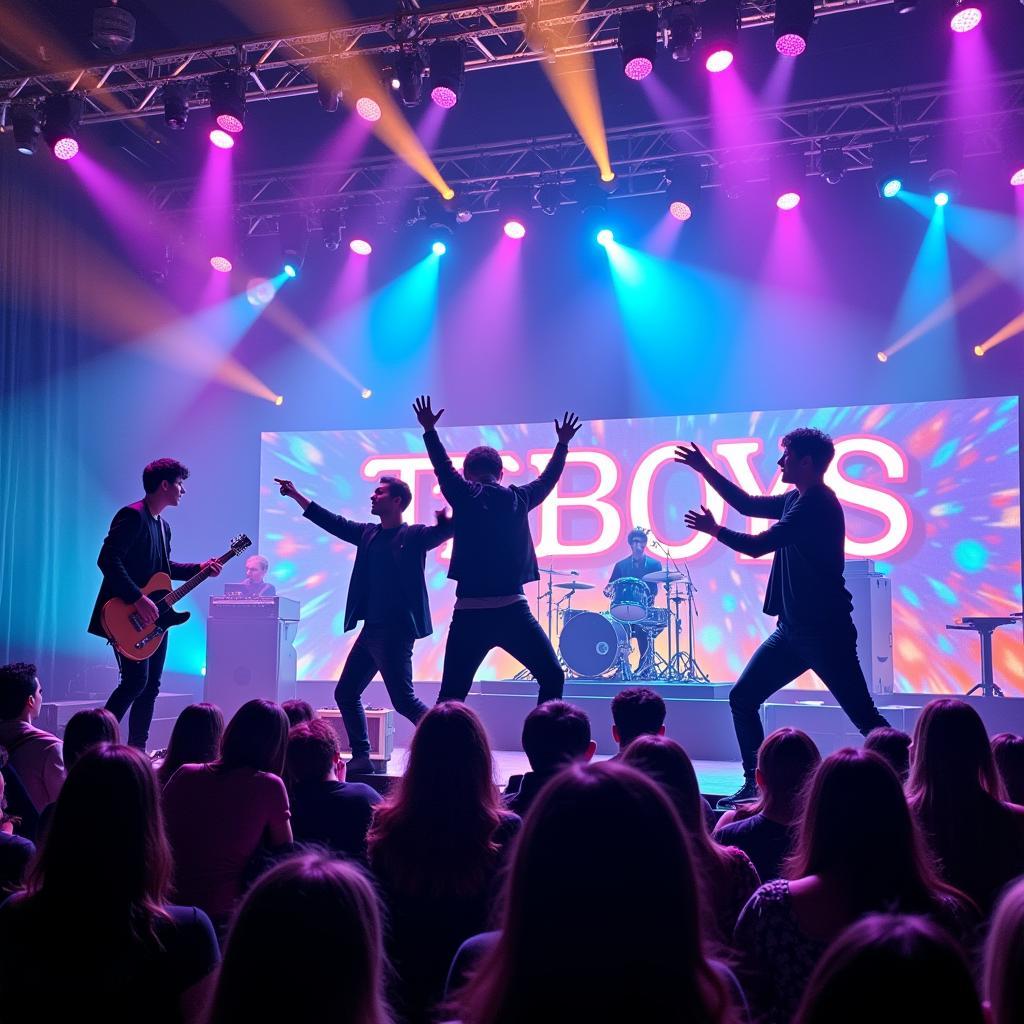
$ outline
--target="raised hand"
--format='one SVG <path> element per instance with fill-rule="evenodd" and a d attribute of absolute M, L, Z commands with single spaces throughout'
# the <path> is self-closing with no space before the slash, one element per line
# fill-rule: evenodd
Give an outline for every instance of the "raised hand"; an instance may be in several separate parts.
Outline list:
<path fill-rule="evenodd" d="M 566 412 L 560 425 L 556 419 L 554 424 L 559 443 L 563 443 L 568 445 L 580 428 L 582 424 L 575 414 Z"/>
<path fill-rule="evenodd" d="M 299 493 L 292 481 L 278 478 L 274 478 L 274 481 L 280 485 L 280 494 L 294 499 L 298 497 Z"/>
<path fill-rule="evenodd" d="M 691 442 L 691 448 L 687 448 L 684 444 L 680 443 L 676 448 L 674 454 L 674 461 L 685 465 L 702 475 L 712 467 L 704 454 L 698 447 L 695 442 Z"/>
<path fill-rule="evenodd" d="M 430 396 L 421 396 L 413 402 L 413 409 L 418 420 L 425 433 L 433 430 L 436 424 L 445 411 L 443 407 L 435 414 L 431 407 L 431 400 Z"/>
<path fill-rule="evenodd" d="M 684 520 L 688 527 L 700 532 L 709 534 L 716 537 L 720 528 L 712 513 L 702 504 L 700 513 L 693 510 L 689 510 L 685 513 Z"/>
<path fill-rule="evenodd" d="M 452 518 L 447 508 L 439 510 L 435 510 L 434 515 L 438 526 L 447 526 L 452 522 Z"/>

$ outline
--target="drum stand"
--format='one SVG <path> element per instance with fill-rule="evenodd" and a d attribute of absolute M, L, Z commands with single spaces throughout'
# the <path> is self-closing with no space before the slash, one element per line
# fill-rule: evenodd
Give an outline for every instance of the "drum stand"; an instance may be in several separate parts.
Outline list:
<path fill-rule="evenodd" d="M 685 598 L 672 592 L 673 584 L 665 581 L 666 607 L 669 613 L 668 638 L 668 658 L 660 675 L 655 678 L 686 683 L 710 682 L 709 678 L 700 667 L 694 656 L 694 617 L 699 614 L 696 609 L 694 595 L 697 591 L 685 561 L 682 570 L 664 545 L 657 541 L 652 541 L 664 554 L 675 572 L 682 574 L 685 569 L 685 581 L 681 584 L 686 592 Z M 688 606 L 688 647 L 684 653 L 681 646 L 681 618 L 678 605 L 685 600 Z"/>

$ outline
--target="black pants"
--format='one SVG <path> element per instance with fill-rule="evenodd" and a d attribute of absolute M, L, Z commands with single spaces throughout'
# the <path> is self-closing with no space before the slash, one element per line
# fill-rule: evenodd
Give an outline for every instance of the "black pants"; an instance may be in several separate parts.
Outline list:
<path fill-rule="evenodd" d="M 414 638 L 406 629 L 366 625 L 359 634 L 344 666 L 335 691 L 335 698 L 343 719 L 354 757 L 367 757 L 370 751 L 366 719 L 361 696 L 379 670 L 395 710 L 415 725 L 426 711 L 426 705 L 415 696 L 413 685 L 412 654 Z"/>
<path fill-rule="evenodd" d="M 834 628 L 811 631 L 793 628 L 779 620 L 778 627 L 758 648 L 730 693 L 729 699 L 745 775 L 752 777 L 756 766 L 758 748 L 765 737 L 758 711 L 768 697 L 809 669 L 813 670 L 825 684 L 862 735 L 867 735 L 873 728 L 889 726 L 875 706 L 857 656 L 855 626 L 848 620 L 838 623 Z"/>
<path fill-rule="evenodd" d="M 165 638 L 159 648 L 146 661 L 134 661 L 114 652 L 119 668 L 119 683 L 109 698 L 105 706 L 120 722 L 130 707 L 128 745 L 145 750 L 159 690 L 169 641 Z"/>
<path fill-rule="evenodd" d="M 471 687 L 475 673 L 489 652 L 496 646 L 504 650 L 523 664 L 539 683 L 538 703 L 562 698 L 564 683 L 564 673 L 549 639 L 532 613 L 526 601 L 522 600 L 508 606 L 491 609 L 455 610 L 446 644 L 441 688 L 437 702 L 452 700 L 464 701 Z"/>

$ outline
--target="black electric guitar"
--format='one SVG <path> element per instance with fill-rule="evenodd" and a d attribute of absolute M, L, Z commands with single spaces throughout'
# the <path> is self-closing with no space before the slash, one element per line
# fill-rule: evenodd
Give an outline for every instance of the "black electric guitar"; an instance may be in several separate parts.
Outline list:
<path fill-rule="evenodd" d="M 202 570 L 176 589 L 172 589 L 172 581 L 166 573 L 155 573 L 142 589 L 142 594 L 150 598 L 160 611 L 156 622 L 145 625 L 132 603 L 114 597 L 104 604 L 101 614 L 102 626 L 110 641 L 121 655 L 135 661 L 145 661 L 159 648 L 168 629 L 186 622 L 191 617 L 189 612 L 174 612 L 173 606 L 212 574 L 209 568 Z M 232 539 L 229 550 L 217 559 L 223 564 L 251 546 L 251 540 L 243 533 Z"/>

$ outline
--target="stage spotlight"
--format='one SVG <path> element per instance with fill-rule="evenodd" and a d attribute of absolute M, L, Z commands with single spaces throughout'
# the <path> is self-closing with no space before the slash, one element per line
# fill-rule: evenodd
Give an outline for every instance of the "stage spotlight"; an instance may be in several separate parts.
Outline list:
<path fill-rule="evenodd" d="M 363 388 L 361 392 L 361 398 L 365 400 L 371 398 L 373 394 L 372 390 L 368 388 Z"/>
<path fill-rule="evenodd" d="M 533 188 L 520 186 L 510 186 L 502 189 L 499 193 L 499 209 L 504 220 L 504 234 L 511 239 L 522 239 L 526 233 L 526 222 L 533 205 Z"/>
<path fill-rule="evenodd" d="M 982 345 L 975 345 L 973 351 L 976 356 L 981 357 L 985 355 L 985 350 Z"/>
<path fill-rule="evenodd" d="M 121 54 L 126 52 L 134 42 L 136 21 L 133 15 L 123 8 L 116 6 L 117 0 L 112 0 L 112 6 L 98 7 L 93 11 L 92 33 L 90 39 L 93 47 L 103 52 L 113 54 Z"/>
<path fill-rule="evenodd" d="M 706 68 L 709 72 L 718 73 L 727 69 L 733 62 L 739 27 L 738 0 L 705 0 L 702 18 L 701 44 L 700 52 Z"/>
<path fill-rule="evenodd" d="M 462 41 L 437 41 L 429 48 L 429 59 L 431 83 L 431 99 L 438 106 L 444 109 L 449 109 L 455 106 L 461 97 L 465 78 L 465 56 Z"/>
<path fill-rule="evenodd" d="M 358 237 L 352 239 L 349 244 L 350 251 L 356 254 L 365 256 L 371 254 L 373 250 L 372 244 L 368 240 Z"/>
<path fill-rule="evenodd" d="M 284 396 L 280 395 L 275 397 L 274 404 L 279 407 L 283 405 L 284 400 Z"/>
<path fill-rule="evenodd" d="M 337 112 L 344 93 L 341 70 L 336 62 L 330 61 L 319 66 L 316 72 L 318 101 L 323 110 L 330 113 Z"/>
<path fill-rule="evenodd" d="M 797 57 L 805 51 L 814 17 L 814 0 L 776 0 L 774 20 L 774 37 L 776 50 L 780 55 L 788 57 Z"/>
<path fill-rule="evenodd" d="M 884 364 L 888 361 L 888 357 L 887 353 L 883 351 L 876 352 L 876 356 L 879 362 Z"/>
<path fill-rule="evenodd" d="M 650 75 L 653 70 L 658 41 L 658 14 L 652 10 L 636 10 L 620 14 L 618 42 L 622 60 L 624 75 L 635 81 L 641 81 Z"/>
<path fill-rule="evenodd" d="M 1011 186 L 1018 187 L 1024 186 L 1024 164 L 1011 171 L 1010 182 Z"/>
<path fill-rule="evenodd" d="M 895 0 L 894 6 L 897 14 L 903 15 L 911 13 L 917 9 L 917 0 Z"/>
<path fill-rule="evenodd" d="M 184 83 L 168 83 L 163 88 L 163 112 L 165 124 L 173 130 L 183 130 L 187 123 L 189 111 L 189 99 L 187 89 Z"/>
<path fill-rule="evenodd" d="M 979 5 L 969 0 L 953 0 L 950 13 L 950 27 L 953 32 L 963 34 L 974 30 L 980 23 L 982 19 L 982 11 Z"/>
<path fill-rule="evenodd" d="M 876 175 L 876 187 L 880 198 L 890 199 L 899 194 L 903 187 L 909 171 L 910 161 L 910 146 L 906 140 L 898 139 L 885 143 L 881 143 L 873 148 L 872 153 Z"/>
<path fill-rule="evenodd" d="M 212 144 L 218 148 L 225 149 L 233 148 L 234 144 L 234 139 L 232 135 L 218 128 L 214 128 L 209 134 L 209 138 Z"/>
<path fill-rule="evenodd" d="M 778 210 L 787 211 L 795 209 L 801 201 L 801 191 L 806 181 L 806 167 L 803 152 L 792 151 L 774 159 L 769 166 L 769 177 Z"/>
<path fill-rule="evenodd" d="M 607 248 L 614 240 L 614 234 L 611 229 L 603 228 L 596 233 L 596 242 L 603 247 Z"/>
<path fill-rule="evenodd" d="M 207 81 L 210 94 L 210 109 L 216 126 L 225 132 L 236 134 L 243 131 L 245 118 L 247 72 L 243 70 L 230 70 L 210 77 Z"/>
<path fill-rule="evenodd" d="M 418 49 L 404 51 L 399 54 L 396 62 L 393 86 L 399 92 L 404 106 L 409 107 L 414 107 L 419 105 L 422 99 L 423 89 L 423 78 L 426 69 L 424 61 Z M 395 87 L 394 82 L 399 83 Z"/>
<path fill-rule="evenodd" d="M 322 241 L 325 249 L 329 251 L 337 251 L 340 246 L 343 221 L 342 212 L 338 209 L 328 209 L 322 211 L 320 216 L 322 232 Z"/>
<path fill-rule="evenodd" d="M 219 255 L 215 255 L 210 258 L 209 262 L 212 269 L 220 273 L 228 273 L 233 269 L 233 265 L 230 259 L 224 256 Z"/>
<path fill-rule="evenodd" d="M 25 105 L 12 108 L 12 124 L 15 146 L 18 153 L 29 156 L 34 155 L 37 147 L 38 138 L 42 130 L 42 113 L 39 108 L 29 105 Z"/>
<path fill-rule="evenodd" d="M 678 62 L 689 61 L 691 56 L 697 33 L 697 27 L 692 5 L 682 5 L 670 9 L 667 16 L 668 34 L 668 47 L 672 60 Z"/>
<path fill-rule="evenodd" d="M 819 161 L 820 172 L 825 181 L 831 185 L 836 185 L 844 180 L 848 167 L 847 157 L 840 143 L 827 144 L 821 151 Z"/>
<path fill-rule="evenodd" d="M 44 120 L 43 136 L 57 159 L 66 160 L 73 158 L 79 152 L 79 145 L 77 140 L 78 128 L 83 108 L 82 97 L 72 93 L 64 93 L 48 96 L 43 104 Z"/>
<path fill-rule="evenodd" d="M 929 179 L 929 189 L 936 206 L 944 207 L 959 197 L 961 188 L 960 177 L 956 170 L 949 168 L 943 168 L 934 172 Z"/>
<path fill-rule="evenodd" d="M 382 115 L 382 111 L 378 102 L 370 96 L 363 96 L 358 99 L 356 103 L 356 113 L 363 119 L 369 122 L 375 122 L 380 120 Z"/>
<path fill-rule="evenodd" d="M 278 217 L 278 232 L 284 272 L 287 276 L 294 278 L 303 264 L 308 242 L 306 215 L 299 213 L 286 213 Z"/>
<path fill-rule="evenodd" d="M 701 195 L 701 190 L 707 179 L 706 169 L 698 159 L 679 160 L 667 168 L 665 173 L 669 214 L 681 223 L 691 219 Z"/>
<path fill-rule="evenodd" d="M 447 245 L 439 240 L 432 243 L 432 249 L 433 255 L 440 256 L 446 254 L 447 250 Z"/>

